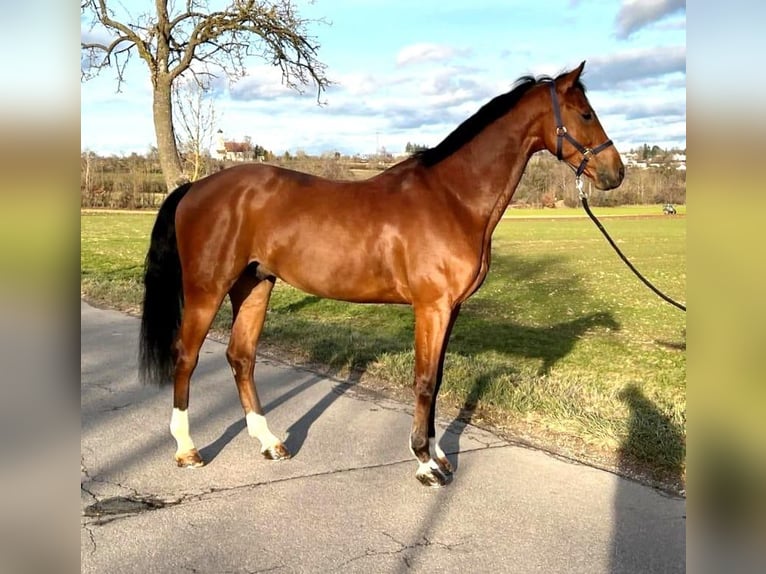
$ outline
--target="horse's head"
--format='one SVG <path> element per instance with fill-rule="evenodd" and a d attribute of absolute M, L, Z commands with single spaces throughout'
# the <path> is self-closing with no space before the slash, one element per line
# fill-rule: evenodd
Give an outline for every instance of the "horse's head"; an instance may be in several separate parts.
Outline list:
<path fill-rule="evenodd" d="M 579 78 L 586 62 L 582 62 L 576 69 L 560 75 L 551 82 L 548 87 L 551 112 L 546 115 L 544 140 L 548 150 L 574 169 L 578 176 L 584 174 L 593 180 L 596 187 L 603 190 L 613 189 L 620 185 L 624 176 L 624 166 L 619 154 L 601 125 L 585 94 L 585 89 Z"/>

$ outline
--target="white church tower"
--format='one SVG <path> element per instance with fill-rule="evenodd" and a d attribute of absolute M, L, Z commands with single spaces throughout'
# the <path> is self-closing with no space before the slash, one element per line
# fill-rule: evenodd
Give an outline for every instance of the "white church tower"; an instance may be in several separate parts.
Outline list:
<path fill-rule="evenodd" d="M 216 138 L 214 146 L 215 147 L 213 155 L 216 159 L 220 160 L 224 160 L 226 157 L 226 153 L 224 135 L 222 129 L 219 129 L 216 134 Z"/>

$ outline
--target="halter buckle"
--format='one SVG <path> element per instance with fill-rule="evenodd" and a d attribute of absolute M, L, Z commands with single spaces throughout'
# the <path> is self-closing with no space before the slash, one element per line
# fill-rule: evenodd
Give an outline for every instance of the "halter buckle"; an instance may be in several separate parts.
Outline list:
<path fill-rule="evenodd" d="M 556 135 L 560 137 L 563 137 L 567 132 L 567 130 L 565 126 L 557 126 L 556 129 Z"/>
<path fill-rule="evenodd" d="M 583 181 L 581 177 L 577 176 L 575 180 L 575 184 L 578 191 L 578 196 L 580 200 L 581 200 L 586 197 L 586 196 L 583 190 Z"/>

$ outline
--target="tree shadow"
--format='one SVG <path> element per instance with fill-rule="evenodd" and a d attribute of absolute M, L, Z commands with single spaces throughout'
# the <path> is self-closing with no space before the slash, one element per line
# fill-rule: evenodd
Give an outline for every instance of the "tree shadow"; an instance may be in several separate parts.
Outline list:
<path fill-rule="evenodd" d="M 643 571 L 662 572 L 686 572 L 685 526 L 685 510 L 656 496 L 654 491 L 634 482 L 630 478 L 648 479 L 672 498 L 684 488 L 685 437 L 681 425 L 677 424 L 646 396 L 636 384 L 630 384 L 620 392 L 619 397 L 630 409 L 629 431 L 619 450 L 618 468 L 623 477 L 618 478 L 614 499 L 613 524 L 610 573 L 632 572 L 639 563 Z M 648 467 L 653 469 L 652 477 L 647 477 L 641 472 Z M 657 505 L 663 506 L 661 510 L 656 510 Z M 659 512 L 663 518 L 656 518 Z M 655 510 L 647 510 L 651 505 Z"/>
<path fill-rule="evenodd" d="M 603 311 L 588 312 L 588 308 L 601 303 L 592 301 L 577 274 L 570 269 L 566 259 L 556 253 L 539 256 L 493 254 L 493 269 L 482 289 L 502 290 L 502 297 L 472 297 L 464 305 L 447 349 L 448 355 L 469 357 L 491 351 L 509 356 L 541 361 L 536 376 L 548 375 L 556 364 L 571 353 L 580 338 L 595 329 L 619 330 L 620 326 L 611 313 Z M 411 307 L 389 305 L 383 312 L 380 305 L 365 305 L 366 309 L 348 314 L 352 318 L 345 324 L 331 318 L 327 325 L 322 325 L 321 341 L 315 336 L 307 340 L 306 331 L 317 332 L 317 321 L 307 317 L 315 312 L 322 316 L 323 311 L 314 307 L 323 304 L 323 298 L 305 294 L 301 299 L 275 309 L 267 321 L 265 335 L 276 318 L 277 326 L 273 327 L 279 338 L 297 346 L 312 369 L 318 372 L 328 368 L 330 377 L 346 370 L 356 374 L 348 383 L 355 384 L 374 362 L 386 354 L 408 353 L 412 351 L 414 331 Z M 505 366 L 477 376 L 464 399 L 460 412 L 448 426 L 440 445 L 447 454 L 455 458 L 459 449 L 460 436 L 472 421 L 477 407 L 494 381 L 510 370 Z M 546 306 L 549 314 L 577 314 L 576 318 L 542 326 L 531 326 L 520 323 L 509 309 L 537 304 Z M 293 426 L 290 447 L 294 450 L 303 443 L 309 426 L 335 399 L 330 394 Z M 336 391 L 342 393 L 349 387 L 339 387 Z"/>
<path fill-rule="evenodd" d="M 570 353 L 578 338 L 594 326 L 617 330 L 619 326 L 609 312 L 589 312 L 588 296 L 577 275 L 567 269 L 565 259 L 556 254 L 533 257 L 493 254 L 493 268 L 500 268 L 500 273 L 512 275 L 511 285 L 496 270 L 488 275 L 484 289 L 492 282 L 504 291 L 502 301 L 475 295 L 465 302 L 448 346 L 448 353 L 468 356 L 491 350 L 511 355 L 542 360 L 538 375 L 546 375 L 558 361 Z M 411 307 L 404 305 L 385 305 L 348 303 L 344 305 L 366 308 L 361 312 L 355 311 L 344 325 L 331 311 L 326 325 L 318 327 L 318 321 L 308 317 L 309 308 L 324 317 L 324 311 L 312 308 L 323 304 L 324 298 L 306 294 L 301 299 L 277 308 L 272 307 L 264 328 L 264 339 L 269 340 L 271 334 L 306 353 L 306 362 L 340 371 L 346 368 L 364 373 L 382 354 L 412 351 L 413 345 L 414 325 Z M 561 314 L 578 315 L 575 319 L 546 326 L 524 326 L 507 309 L 522 305 L 541 305 L 561 309 Z M 307 342 L 305 332 L 323 329 L 321 342 Z M 531 298 L 520 292 L 519 287 L 536 293 Z M 560 294 L 552 300 L 550 293 Z"/>
<path fill-rule="evenodd" d="M 682 339 L 677 341 L 655 340 L 655 343 L 668 349 L 684 351 L 686 350 L 686 329 L 684 328 L 681 333 Z"/>
<path fill-rule="evenodd" d="M 527 326 L 508 321 L 504 322 L 480 320 L 473 319 L 471 310 L 466 310 L 465 315 L 483 334 L 481 338 L 465 341 L 459 338 L 449 344 L 449 350 L 456 354 L 471 355 L 490 350 L 500 351 L 520 357 L 540 360 L 541 364 L 537 371 L 537 376 L 547 375 L 556 364 L 571 353 L 577 341 L 590 331 L 599 328 L 618 331 L 620 326 L 611 313 L 601 311 L 592 313 L 567 321 L 541 327 Z M 468 395 L 481 397 L 483 393 L 475 386 Z"/>
<path fill-rule="evenodd" d="M 316 304 L 321 302 L 323 300 L 321 298 L 313 295 L 306 295 L 299 300 L 281 307 L 280 310 L 284 312 L 291 313 L 297 312 L 305 308 Z"/>
<path fill-rule="evenodd" d="M 629 429 L 627 436 L 618 450 L 619 462 L 618 468 L 629 476 L 635 475 L 635 468 L 650 468 L 652 473 L 650 478 L 662 484 L 668 484 L 675 490 L 679 491 L 683 489 L 683 466 L 686 452 L 685 437 L 682 426 L 676 423 L 645 396 L 636 384 L 630 384 L 622 390 L 618 396 L 630 409 Z"/>
<path fill-rule="evenodd" d="M 441 448 L 455 471 L 459 469 L 460 440 L 467 426 L 472 425 L 474 416 L 482 397 L 493 379 L 503 373 L 498 370 L 494 370 L 477 377 L 458 413 L 445 429 L 438 441 Z"/>
<path fill-rule="evenodd" d="M 611 314 L 606 312 L 597 312 L 576 319 L 545 327 L 531 327 L 518 325 L 511 323 L 493 323 L 488 335 L 482 343 L 465 346 L 458 344 L 449 347 L 456 352 L 470 354 L 488 350 L 501 350 L 500 346 L 492 341 L 516 341 L 520 344 L 504 350 L 526 358 L 540 359 L 541 365 L 536 373 L 538 377 L 547 375 L 557 362 L 566 357 L 573 349 L 578 340 L 590 331 L 599 328 L 619 330 L 620 326 Z M 478 406 L 495 378 L 503 374 L 507 374 L 507 369 L 496 369 L 480 375 L 475 379 L 458 413 L 445 430 L 439 444 L 454 467 L 458 468 L 458 459 L 460 438 L 467 425 L 471 425 Z"/>

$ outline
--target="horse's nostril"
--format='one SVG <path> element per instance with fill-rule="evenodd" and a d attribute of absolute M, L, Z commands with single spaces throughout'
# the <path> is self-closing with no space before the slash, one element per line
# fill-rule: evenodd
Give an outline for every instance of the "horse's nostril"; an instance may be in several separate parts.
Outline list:
<path fill-rule="evenodd" d="M 624 165 L 621 165 L 619 169 L 619 178 L 621 181 L 624 177 L 625 173 L 625 169 Z"/>

